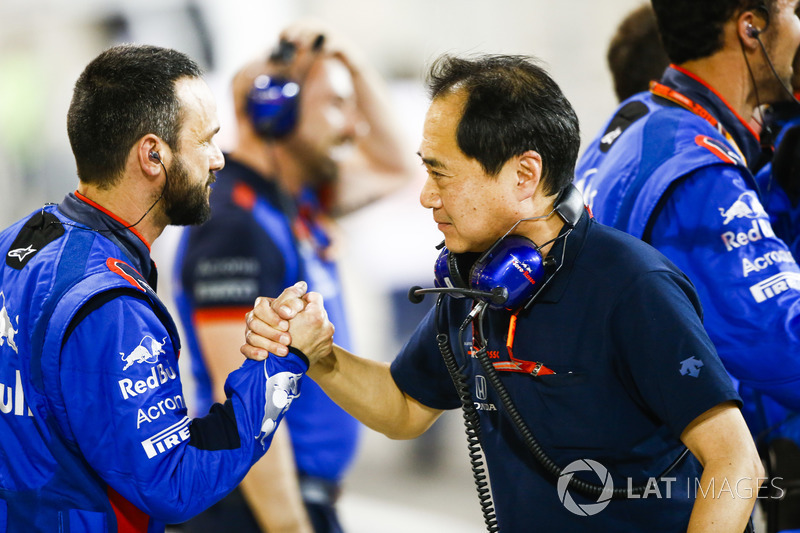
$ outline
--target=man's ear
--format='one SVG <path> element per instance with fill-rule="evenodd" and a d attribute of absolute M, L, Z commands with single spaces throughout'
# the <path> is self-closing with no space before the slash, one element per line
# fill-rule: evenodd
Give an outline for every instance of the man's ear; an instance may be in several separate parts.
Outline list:
<path fill-rule="evenodd" d="M 737 36 L 742 45 L 746 49 L 752 51 L 758 50 L 760 47 L 758 40 L 759 35 L 766 29 L 767 22 L 760 13 L 756 11 L 749 10 L 743 12 L 736 20 L 736 30 Z"/>
<path fill-rule="evenodd" d="M 542 169 L 542 160 L 541 156 L 537 151 L 529 150 L 517 157 L 517 170 L 516 174 L 517 180 L 517 189 L 519 197 L 522 200 L 533 196 L 538 188 L 541 179 Z"/>
<path fill-rule="evenodd" d="M 143 172 L 150 178 L 155 178 L 161 174 L 162 170 L 162 163 L 165 157 L 166 145 L 159 137 L 153 134 L 147 134 L 138 141 L 135 148 L 137 161 Z"/>

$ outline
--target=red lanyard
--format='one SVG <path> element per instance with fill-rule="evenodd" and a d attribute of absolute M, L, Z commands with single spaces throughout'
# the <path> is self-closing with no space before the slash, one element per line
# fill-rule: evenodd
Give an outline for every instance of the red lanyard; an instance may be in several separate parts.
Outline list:
<path fill-rule="evenodd" d="M 511 316 L 509 323 L 509 327 L 506 345 L 510 360 L 501 362 L 494 362 L 493 365 L 496 370 L 523 373 L 535 376 L 554 374 L 556 373 L 547 367 L 542 362 L 520 360 L 515 358 L 513 354 L 513 346 L 515 335 L 518 311 Z"/>
<path fill-rule="evenodd" d="M 666 99 L 677 104 L 709 122 L 720 134 L 722 134 L 732 147 L 746 164 L 746 159 L 732 136 L 716 118 L 703 107 L 681 93 L 656 81 L 650 81 L 650 92 L 655 95 Z"/>

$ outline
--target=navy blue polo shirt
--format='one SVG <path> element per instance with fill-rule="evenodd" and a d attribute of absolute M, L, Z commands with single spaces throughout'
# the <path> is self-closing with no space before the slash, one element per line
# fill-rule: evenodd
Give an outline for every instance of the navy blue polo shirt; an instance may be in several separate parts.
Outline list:
<path fill-rule="evenodd" d="M 511 350 L 507 347 L 511 311 L 487 310 L 484 327 L 491 362 L 501 363 L 510 359 L 541 362 L 556 373 L 538 376 L 501 370 L 500 375 L 514 403 L 548 455 L 562 468 L 581 459 L 594 460 L 609 472 L 615 488 L 640 485 L 662 473 L 684 450 L 678 437 L 691 421 L 712 407 L 729 400 L 741 403 L 701 323 L 701 307 L 691 282 L 656 249 L 620 231 L 598 224 L 585 213 L 572 233 L 555 245 L 549 255 L 560 258 L 565 245 L 564 264 L 531 308 L 518 314 Z M 518 436 L 478 361 L 472 356 L 466 365 L 467 381 L 481 418 L 481 441 L 486 457 L 500 531 L 631 531 L 685 532 L 702 470 L 691 454 L 666 476 L 675 480 L 662 482 L 644 498 L 613 500 L 598 513 L 583 517 L 566 509 L 553 478 L 542 469 Z M 392 364 L 391 373 L 399 388 L 425 405 L 439 409 L 455 409 L 461 405 L 436 344 L 435 308 L 428 314 Z M 449 330 L 450 344 L 463 364 L 463 353 L 456 345 L 457 332 L 472 303 L 470 299 L 445 299 L 440 326 Z M 576 505 L 598 503 L 571 490 L 568 494 Z M 596 484 L 601 482 L 597 474 L 587 470 L 574 475 Z M 471 345 L 471 331 L 467 331 L 466 344 Z"/>
<path fill-rule="evenodd" d="M 258 296 L 277 297 L 283 289 L 301 280 L 308 282 L 309 290 L 322 294 L 329 318 L 336 328 L 335 341 L 344 347 L 350 344 L 342 294 L 336 262 L 328 256 L 329 242 L 323 221 L 324 217 L 314 194 L 308 190 L 296 199 L 283 192 L 274 179 L 266 179 L 234 159 L 227 158 L 225 169 L 218 172 L 211 198 L 212 217 L 205 224 L 186 229 L 179 246 L 176 259 L 177 303 L 191 353 L 192 370 L 196 381 L 197 409 L 206 412 L 212 404 L 211 385 L 207 370 L 207 360 L 215 354 L 201 354 L 195 330 L 196 324 L 221 318 L 243 319 Z M 315 382 L 308 380 L 286 416 L 298 470 L 306 475 L 339 482 L 352 460 L 357 447 L 358 423 L 331 400 Z"/>

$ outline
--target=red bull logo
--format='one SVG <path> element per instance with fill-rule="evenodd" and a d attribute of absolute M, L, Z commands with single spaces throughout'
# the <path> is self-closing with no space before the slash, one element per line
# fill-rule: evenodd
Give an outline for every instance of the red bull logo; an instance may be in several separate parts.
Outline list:
<path fill-rule="evenodd" d="M 723 219 L 723 225 L 726 225 L 735 219 L 742 218 L 768 218 L 768 215 L 760 203 L 756 195 L 753 191 L 744 191 L 728 209 L 718 208 Z"/>
<path fill-rule="evenodd" d="M 14 329 L 12 321 L 6 307 L 6 301 L 4 293 L 0 290 L 0 297 L 2 297 L 3 304 L 0 310 L 0 347 L 6 344 L 16 352 L 14 353 L 18 353 L 18 349 L 14 339 L 15 336 L 18 332 L 19 329 Z M 19 327 L 19 317 L 17 314 L 16 319 L 17 328 Z"/>
<path fill-rule="evenodd" d="M 760 240 L 765 237 L 774 237 L 774 233 L 768 221 L 764 219 L 756 219 L 752 221 L 752 227 L 744 231 L 728 231 L 720 234 L 727 251 L 731 251 L 743 247 Z"/>
<path fill-rule="evenodd" d="M 153 364 L 158 361 L 158 356 L 165 353 L 163 347 L 166 341 L 166 336 L 160 343 L 147 334 L 132 352 L 126 356 L 124 352 L 120 352 L 122 361 L 126 363 L 122 370 L 125 370 L 135 363 L 146 363 Z"/>
<path fill-rule="evenodd" d="M 177 374 L 171 366 L 167 365 L 158 364 L 151 368 L 151 372 L 146 378 L 134 381 L 127 378 L 118 381 L 123 399 L 128 399 L 145 393 L 149 390 L 154 390 L 159 388 L 166 383 L 177 378 Z"/>

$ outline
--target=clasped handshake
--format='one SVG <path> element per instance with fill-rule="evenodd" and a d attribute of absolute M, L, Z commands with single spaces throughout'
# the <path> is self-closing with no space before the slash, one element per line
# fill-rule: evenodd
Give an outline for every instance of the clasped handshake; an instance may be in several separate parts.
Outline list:
<path fill-rule="evenodd" d="M 334 325 L 329 321 L 320 293 L 308 292 L 306 282 L 301 281 L 286 289 L 276 298 L 259 297 L 255 303 L 254 309 L 246 315 L 245 343 L 240 350 L 248 359 L 265 360 L 270 352 L 280 356 L 288 355 L 290 346 L 304 353 L 311 366 L 331 353 L 333 344 Z"/>

